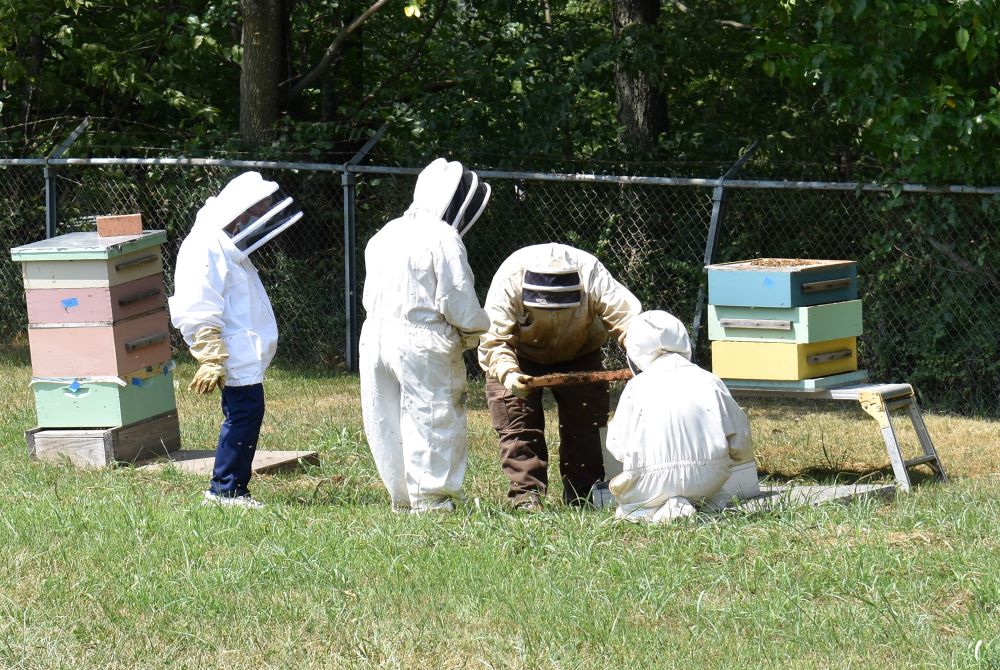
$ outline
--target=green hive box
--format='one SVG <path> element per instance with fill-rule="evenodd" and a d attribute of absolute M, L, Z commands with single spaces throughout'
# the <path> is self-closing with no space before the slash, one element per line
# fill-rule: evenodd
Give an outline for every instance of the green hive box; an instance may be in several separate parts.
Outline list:
<path fill-rule="evenodd" d="M 117 378 L 85 379 L 54 379 L 38 378 L 32 381 L 39 427 L 50 428 L 107 428 L 130 425 L 175 409 L 174 379 L 171 365 L 162 364 Z"/>
<path fill-rule="evenodd" d="M 862 332 L 862 300 L 852 300 L 813 306 L 788 308 L 744 307 L 708 305 L 709 340 L 760 341 L 806 343 L 860 336 Z"/>

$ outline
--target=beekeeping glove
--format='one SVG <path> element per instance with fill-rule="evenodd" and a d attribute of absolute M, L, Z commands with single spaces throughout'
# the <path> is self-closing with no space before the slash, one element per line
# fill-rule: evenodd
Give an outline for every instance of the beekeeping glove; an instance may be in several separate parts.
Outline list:
<path fill-rule="evenodd" d="M 202 395 L 212 393 L 217 386 L 221 390 L 225 384 L 225 368 L 224 363 L 228 356 L 228 352 L 221 338 L 221 329 L 215 326 L 205 326 L 198 330 L 190 349 L 192 356 L 199 362 L 200 366 L 188 388 Z"/>
<path fill-rule="evenodd" d="M 512 370 L 505 375 L 502 383 L 511 393 L 520 398 L 525 398 L 535 390 L 528 386 L 526 382 L 532 378 L 517 371 Z"/>
<path fill-rule="evenodd" d="M 480 331 L 467 331 L 459 329 L 458 332 L 463 350 L 475 349 L 479 346 L 481 333 Z"/>

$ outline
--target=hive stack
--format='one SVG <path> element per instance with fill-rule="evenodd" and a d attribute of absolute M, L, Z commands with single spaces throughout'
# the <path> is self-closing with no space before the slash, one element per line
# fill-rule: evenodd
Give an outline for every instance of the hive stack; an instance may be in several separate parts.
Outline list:
<path fill-rule="evenodd" d="M 102 237 L 96 232 L 72 233 L 12 249 L 12 259 L 21 262 L 28 316 L 28 332 L 38 426 L 25 434 L 32 457 L 51 459 L 66 457 L 79 466 L 102 466 L 117 462 L 129 462 L 177 450 L 181 444 L 175 401 L 168 316 L 162 275 L 161 244 L 167 239 L 164 231 L 141 231 L 136 234 Z"/>
<path fill-rule="evenodd" d="M 712 342 L 712 371 L 731 387 L 817 390 L 865 381 L 867 372 L 858 370 L 857 338 L 862 332 L 862 311 L 857 289 L 857 266 L 855 261 L 799 259 L 761 259 L 707 266 L 709 293 L 709 338 Z"/>

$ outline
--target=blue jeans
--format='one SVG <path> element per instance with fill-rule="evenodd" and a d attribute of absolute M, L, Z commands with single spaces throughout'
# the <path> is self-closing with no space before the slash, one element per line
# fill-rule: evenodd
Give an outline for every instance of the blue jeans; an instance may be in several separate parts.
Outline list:
<path fill-rule="evenodd" d="M 256 449 L 265 408 L 263 388 L 262 383 L 246 386 L 226 386 L 222 389 L 221 406 L 225 419 L 221 426 L 210 489 L 214 493 L 221 496 L 234 497 L 248 494 L 248 485 L 252 471 L 252 464 Z"/>

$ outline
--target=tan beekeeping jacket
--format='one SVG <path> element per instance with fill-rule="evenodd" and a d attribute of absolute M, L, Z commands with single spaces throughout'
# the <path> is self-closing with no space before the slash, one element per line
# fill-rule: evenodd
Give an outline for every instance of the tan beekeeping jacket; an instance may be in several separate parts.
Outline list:
<path fill-rule="evenodd" d="M 515 252 L 503 262 L 493 278 L 484 306 L 491 320 L 490 328 L 481 338 L 478 351 L 480 365 L 484 371 L 502 381 L 510 371 L 520 371 L 519 360 L 524 359 L 543 364 L 569 361 L 601 348 L 611 335 L 623 348 L 625 335 L 631 319 L 642 310 L 638 299 L 624 286 L 613 278 L 597 258 L 588 253 L 563 244 L 552 243 L 525 247 Z M 579 305 L 560 309 L 525 307 L 522 297 L 524 270 L 563 272 L 575 268 L 579 272 L 581 283 L 581 297 Z"/>

